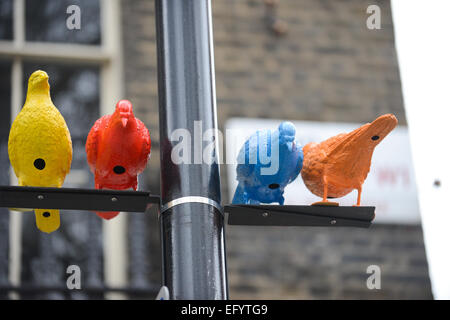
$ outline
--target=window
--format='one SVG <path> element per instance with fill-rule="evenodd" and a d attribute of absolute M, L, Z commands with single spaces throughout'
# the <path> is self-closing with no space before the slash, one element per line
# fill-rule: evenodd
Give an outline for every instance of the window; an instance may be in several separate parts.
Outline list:
<path fill-rule="evenodd" d="M 0 2 L 0 40 L 11 40 L 12 38 L 12 7 L 13 1 L 11 0 L 4 0 Z"/>
<path fill-rule="evenodd" d="M 52 100 L 64 117 L 71 133 L 73 145 L 73 156 L 71 172 L 66 178 L 64 187 L 81 187 L 94 188 L 93 176 L 88 169 L 84 146 L 89 129 L 100 115 L 113 112 L 116 101 L 122 97 L 120 46 L 120 10 L 120 0 L 1 0 L 0 5 L 0 102 L 1 106 L 0 159 L 0 181 L 2 185 L 17 185 L 14 172 L 7 173 L 9 161 L 7 147 L 10 124 L 22 107 L 25 99 L 28 78 L 34 70 L 43 69 L 49 74 Z M 126 277 L 125 254 L 125 214 L 102 226 L 102 221 L 93 212 L 62 212 L 60 229 L 50 235 L 42 233 L 35 227 L 34 214 L 14 212 L 8 214 L 4 212 L 0 215 L 0 287 L 9 284 L 17 287 L 22 283 L 32 286 L 62 287 L 66 282 L 66 267 L 72 264 L 80 265 L 83 275 L 83 287 L 118 286 L 124 285 Z M 79 6 L 81 13 L 81 30 L 69 30 L 66 25 L 67 9 L 71 5 Z M 102 293 L 76 293 L 70 293 L 72 298 L 102 298 Z M 39 298 L 65 298 L 64 293 L 48 291 L 45 295 L 39 294 Z M 31 290 L 26 294 L 20 294 L 21 298 L 35 298 L 37 293 Z M 103 248 L 103 243 L 109 243 L 108 248 Z"/>
<path fill-rule="evenodd" d="M 10 126 L 10 108 L 6 107 L 10 105 L 11 95 L 10 81 L 9 81 L 11 73 L 11 62 L 0 60 L 0 87 L 0 104 L 2 112 L 0 119 L 0 185 L 9 185 L 9 162 L 7 150 L 8 135 Z M 9 223 L 8 210 L 5 208 L 0 208 L 0 287 L 8 285 L 8 234 Z M 0 292 L 0 299 L 8 298 Z M 0 16 L 2 11 L 1 6 L 0 7 Z"/>
<path fill-rule="evenodd" d="M 100 11 L 100 2 L 97 0 L 91 1 L 57 0 L 59 1 L 49 0 L 26 0 L 25 4 L 25 17 L 26 41 L 69 43 L 91 44 L 98 45 L 101 43 Z M 67 8 L 72 5 L 79 5 L 82 16 L 82 32 L 74 32 L 66 27 Z"/>

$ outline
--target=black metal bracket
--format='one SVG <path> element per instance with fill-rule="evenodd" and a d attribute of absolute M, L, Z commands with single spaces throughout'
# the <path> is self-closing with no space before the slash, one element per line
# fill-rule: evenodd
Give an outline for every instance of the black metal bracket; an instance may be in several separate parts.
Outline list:
<path fill-rule="evenodd" d="M 160 197 L 143 191 L 126 191 L 66 188 L 23 187 L 19 186 L 0 186 L 0 207 L 13 208 L 29 208 L 75 210 L 106 211 L 145 212 L 150 205 L 160 203 Z"/>
<path fill-rule="evenodd" d="M 311 226 L 334 227 L 355 227 L 368 228 L 375 217 L 375 207 L 331 206 L 273 205 L 226 205 L 224 209 L 225 213 L 228 213 L 228 225 L 235 225 L 258 226 Z"/>
<path fill-rule="evenodd" d="M 145 212 L 153 204 L 160 205 L 160 196 L 143 191 L 127 191 L 66 188 L 28 187 L 14 186 L 0 186 L 0 207 L 13 208 L 79 210 L 102 211 Z M 337 227 L 342 226 L 368 228 L 375 216 L 375 207 L 325 206 L 285 205 L 225 205 L 224 210 L 228 215 L 228 225 L 264 226 L 326 226 Z"/>

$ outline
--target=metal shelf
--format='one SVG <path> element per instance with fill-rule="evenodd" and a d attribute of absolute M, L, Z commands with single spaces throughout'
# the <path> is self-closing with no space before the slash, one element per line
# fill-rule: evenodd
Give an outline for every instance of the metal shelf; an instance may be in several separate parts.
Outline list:
<path fill-rule="evenodd" d="M 145 212 L 151 204 L 160 204 L 160 197 L 144 191 L 127 191 L 66 188 L 24 187 L 14 186 L 0 186 L 0 207 L 15 208 L 76 210 L 103 211 Z M 375 207 L 331 206 L 279 205 L 225 205 L 224 210 L 228 215 L 228 225 L 264 226 L 298 226 L 355 227 L 368 228 L 375 217 Z"/>
<path fill-rule="evenodd" d="M 140 191 L 126 191 L 66 188 L 21 187 L 19 186 L 0 186 L 0 207 L 15 208 L 28 208 L 74 210 L 105 211 L 144 212 L 152 204 L 159 204 L 161 198 L 157 195 L 153 195 L 148 192 Z"/>
<path fill-rule="evenodd" d="M 375 207 L 331 206 L 323 206 L 279 205 L 226 205 L 224 210 L 228 215 L 228 225 L 235 225 L 258 226 L 312 226 L 335 227 L 355 227 L 368 228 L 375 217 Z"/>

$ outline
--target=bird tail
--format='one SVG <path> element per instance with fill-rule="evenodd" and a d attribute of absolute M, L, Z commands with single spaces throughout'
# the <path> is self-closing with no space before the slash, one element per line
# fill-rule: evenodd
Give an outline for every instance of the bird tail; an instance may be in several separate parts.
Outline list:
<path fill-rule="evenodd" d="M 43 232 L 50 233 L 58 229 L 60 225 L 60 214 L 59 210 L 55 209 L 35 209 L 35 214 L 36 224 L 37 228 Z"/>
<path fill-rule="evenodd" d="M 23 212 L 29 212 L 34 210 L 31 208 L 10 208 L 8 209 L 12 211 Z"/>
<path fill-rule="evenodd" d="M 111 211 L 107 212 L 108 211 L 98 211 L 94 212 L 100 217 L 104 219 L 109 220 L 115 217 L 119 214 L 119 212 L 115 212 Z"/>
<path fill-rule="evenodd" d="M 244 200 L 244 187 L 242 183 L 240 181 L 235 191 L 234 198 L 233 196 L 232 204 L 246 204 L 247 202 L 245 198 Z"/>

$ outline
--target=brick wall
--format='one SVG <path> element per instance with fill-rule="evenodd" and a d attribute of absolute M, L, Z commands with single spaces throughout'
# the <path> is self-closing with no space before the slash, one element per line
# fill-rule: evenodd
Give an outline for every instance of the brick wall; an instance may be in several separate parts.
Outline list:
<path fill-rule="evenodd" d="M 282 0 L 270 11 L 263 0 L 213 0 L 213 14 L 218 112 L 219 125 L 222 130 L 228 117 L 251 117 L 305 120 L 369 122 L 382 113 L 393 112 L 402 124 L 406 124 L 396 57 L 389 1 L 333 0 Z M 307 228 L 261 228 L 227 227 L 227 254 L 231 298 L 281 298 L 298 299 L 333 298 L 431 298 L 431 293 L 421 227 L 377 225 L 368 230 Z M 122 0 L 125 77 L 125 96 L 133 102 L 137 113 L 149 127 L 153 140 L 152 156 L 145 177 L 150 190 L 158 193 L 159 179 L 157 68 L 154 16 L 154 2 L 146 0 Z M 366 9 L 369 4 L 378 4 L 381 9 L 382 30 L 368 30 L 366 26 Z M 382 290 L 367 290 L 366 285 L 366 267 L 372 264 L 381 266 Z M 160 256 L 155 244 L 152 279 L 159 280 Z M 223 199 L 229 199 L 225 176 L 227 166 L 222 166 Z M 148 217 L 151 234 L 158 234 L 157 220 Z M 288 32 L 281 36 L 275 32 L 285 27 Z M 273 20 L 280 28 L 271 28 Z"/>
<path fill-rule="evenodd" d="M 235 299 L 256 298 L 283 299 L 426 299 L 431 297 L 427 266 L 424 251 L 421 227 L 411 226 L 381 226 L 377 225 L 367 229 L 298 228 L 292 227 L 285 228 L 277 227 L 255 227 L 253 232 L 246 227 L 227 227 L 228 269 L 231 297 Z M 378 265 L 381 270 L 381 290 L 368 290 L 366 284 L 368 276 L 366 272 L 369 265 Z"/>

